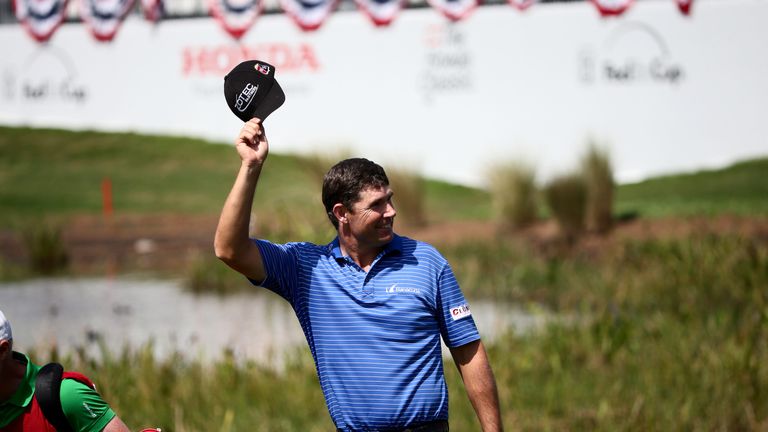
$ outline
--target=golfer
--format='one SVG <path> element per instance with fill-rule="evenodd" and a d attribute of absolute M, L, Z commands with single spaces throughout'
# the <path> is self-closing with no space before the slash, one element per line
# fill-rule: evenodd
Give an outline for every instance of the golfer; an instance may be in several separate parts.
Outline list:
<path fill-rule="evenodd" d="M 55 422 L 44 414 L 36 387 L 41 367 L 32 363 L 27 355 L 13 351 L 13 340 L 10 322 L 0 310 L 0 432 L 46 432 L 58 430 L 54 426 Z M 80 374 L 69 373 L 61 383 L 58 401 L 62 424 L 60 430 L 69 430 L 81 432 L 129 432 L 128 428 L 103 399 L 86 377 Z"/>
<path fill-rule="evenodd" d="M 324 177 L 322 199 L 327 215 L 337 231 L 337 237 L 324 246 L 307 243 L 274 244 L 266 240 L 249 239 L 249 221 L 255 189 L 268 155 L 268 141 L 259 119 L 252 119 L 245 124 L 235 142 L 242 164 L 222 210 L 215 238 L 216 256 L 258 285 L 277 293 L 292 305 L 309 344 L 330 415 L 339 431 L 448 431 L 448 393 L 444 378 L 440 339 L 445 341 L 459 370 L 483 431 L 502 431 L 495 380 L 469 307 L 446 260 L 430 245 L 394 233 L 395 210 L 388 178 L 380 166 L 366 159 L 348 159 L 335 164 Z"/>

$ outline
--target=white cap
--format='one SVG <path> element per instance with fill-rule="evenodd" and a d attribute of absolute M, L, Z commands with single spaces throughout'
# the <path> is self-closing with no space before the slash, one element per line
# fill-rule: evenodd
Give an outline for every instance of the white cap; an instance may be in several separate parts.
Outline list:
<path fill-rule="evenodd" d="M 2 311 L 0 309 L 0 340 L 12 340 L 12 334 L 10 322 L 6 318 Z"/>

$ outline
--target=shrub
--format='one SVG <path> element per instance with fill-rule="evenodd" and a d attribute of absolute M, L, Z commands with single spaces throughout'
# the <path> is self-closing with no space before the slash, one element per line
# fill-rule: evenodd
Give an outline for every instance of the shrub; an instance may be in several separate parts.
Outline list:
<path fill-rule="evenodd" d="M 61 228 L 43 223 L 27 229 L 23 233 L 23 239 L 28 255 L 30 267 L 33 272 L 45 275 L 49 275 L 58 273 L 64 270 L 68 266 L 69 260 L 69 255 L 64 245 L 61 235 Z"/>
<path fill-rule="evenodd" d="M 586 228 L 592 231 L 602 233 L 606 232 L 611 228 L 613 221 L 612 211 L 615 185 L 610 159 L 607 151 L 599 149 L 593 142 L 580 162 L 587 192 L 585 216 Z"/>
<path fill-rule="evenodd" d="M 0 281 L 8 281 L 19 280 L 29 276 L 28 269 L 23 268 L 23 266 L 15 265 L 15 263 L 11 262 L 0 256 Z"/>
<path fill-rule="evenodd" d="M 307 241 L 320 244 L 327 242 L 337 234 L 328 219 L 322 211 L 308 212 L 291 207 L 285 202 L 278 202 L 271 208 L 261 210 L 252 214 L 250 232 L 251 237 L 267 238 L 275 242 L 282 243 L 294 241 Z"/>
<path fill-rule="evenodd" d="M 585 214 L 587 195 L 587 187 L 582 176 L 578 174 L 568 174 L 556 178 L 546 185 L 544 192 L 547 203 L 560 228 L 567 239 L 572 240 L 583 231 L 585 222 Z"/>
<path fill-rule="evenodd" d="M 395 194 L 394 199 L 395 206 L 398 212 L 398 218 L 402 218 L 408 225 L 415 226 L 423 226 L 427 224 L 427 220 L 425 208 L 425 193 L 426 183 L 424 178 L 414 170 L 406 168 L 388 169 L 386 170 L 390 185 Z"/>
<path fill-rule="evenodd" d="M 491 192 L 494 209 L 494 214 L 498 224 L 504 230 L 511 230 L 523 228 L 535 221 L 537 212 L 536 201 L 536 190 L 534 169 L 528 164 L 513 162 L 497 166 L 491 169 L 489 177 L 489 188 Z"/>
<path fill-rule="evenodd" d="M 206 257 L 201 256 L 194 260 L 187 269 L 183 285 L 185 289 L 197 294 L 206 293 L 215 293 L 221 295 L 232 294 L 250 288 L 251 284 L 241 275 L 216 258 L 212 254 Z"/>

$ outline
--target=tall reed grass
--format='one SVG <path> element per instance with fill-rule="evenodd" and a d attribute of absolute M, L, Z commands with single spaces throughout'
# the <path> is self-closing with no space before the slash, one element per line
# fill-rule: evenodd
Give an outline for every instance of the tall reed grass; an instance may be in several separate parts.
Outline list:
<path fill-rule="evenodd" d="M 426 179 L 414 169 L 406 168 L 390 168 L 386 170 L 390 185 L 394 193 L 393 201 L 397 210 L 398 219 L 413 227 L 421 227 L 427 225 L 428 221 L 426 210 Z"/>
<path fill-rule="evenodd" d="M 135 431 L 145 427 L 159 427 L 165 432 L 242 431 L 329 431 L 333 430 L 308 350 L 289 357 L 280 371 L 273 368 L 246 361 L 238 361 L 231 352 L 223 351 L 221 359 L 211 364 L 184 357 L 178 353 L 159 360 L 150 343 L 137 350 L 126 349 L 115 356 L 104 350 L 101 360 L 97 361 L 81 352 L 67 356 L 47 356 L 67 365 L 68 369 L 83 371 L 96 383 L 103 397 L 123 420 Z"/>
<path fill-rule="evenodd" d="M 538 252 L 525 242 L 516 243 L 501 239 L 490 242 L 470 241 L 445 247 L 441 249 L 452 266 L 467 297 L 541 303 L 555 310 L 579 311 L 586 306 L 591 310 L 599 306 L 606 307 L 606 299 L 613 298 L 632 302 L 633 306 L 656 310 L 661 305 L 668 308 L 705 311 L 709 308 L 718 308 L 762 287 L 768 286 L 768 244 L 763 240 L 750 239 L 734 235 L 698 234 L 678 239 L 643 239 L 606 242 L 598 248 L 549 253 Z"/>
<path fill-rule="evenodd" d="M 509 345 L 520 347 L 512 362 L 523 367 L 502 387 L 524 389 L 529 393 L 509 394 L 517 403 L 520 423 L 529 429 L 551 428 L 573 430 L 763 430 L 768 424 L 768 315 L 768 247 L 764 241 L 737 237 L 709 235 L 677 240 L 647 240 L 627 242 L 591 265 L 592 272 L 567 273 L 558 278 L 549 301 L 565 309 L 581 311 L 586 320 L 583 326 L 552 326 L 543 333 L 512 340 Z M 570 292 L 568 304 L 553 295 L 558 292 Z M 547 421 L 541 422 L 542 410 Z"/>
<path fill-rule="evenodd" d="M 607 150 L 599 148 L 594 142 L 589 145 L 586 153 L 581 160 L 581 169 L 586 185 L 587 194 L 585 220 L 587 229 L 594 232 L 603 233 L 607 232 L 613 224 L 613 207 L 615 184 L 609 155 Z"/>
<path fill-rule="evenodd" d="M 264 238 L 281 243 L 293 241 L 307 241 L 322 244 L 329 242 L 336 234 L 334 229 L 324 212 L 322 204 L 318 204 L 315 211 L 297 211 L 283 201 L 266 210 L 258 210 L 252 214 L 251 219 L 250 235 L 253 237 Z M 318 202 L 320 201 L 318 192 Z"/>
<path fill-rule="evenodd" d="M 226 295 L 240 292 L 252 287 L 243 276 L 230 268 L 211 253 L 207 255 L 201 255 L 195 258 L 187 267 L 183 283 L 184 288 L 191 292 L 198 294 L 207 293 L 212 293 L 220 295 Z"/>
<path fill-rule="evenodd" d="M 572 240 L 584 230 L 585 226 L 586 207 L 588 192 L 586 184 L 583 177 L 580 173 L 574 173 L 558 176 L 545 185 L 543 192 L 548 206 L 561 229 L 562 233 L 566 239 Z"/>
<path fill-rule="evenodd" d="M 0 257 L 0 281 L 9 281 L 22 279 L 30 276 L 31 275 L 30 271 L 22 266 L 18 265 Z"/>
<path fill-rule="evenodd" d="M 500 228 L 504 231 L 511 231 L 526 227 L 535 221 L 537 216 L 537 197 L 538 193 L 535 181 L 535 170 L 531 165 L 520 162 L 511 162 L 494 166 L 490 171 L 488 182 L 492 198 L 495 218 Z"/>
<path fill-rule="evenodd" d="M 22 236 L 28 255 L 30 269 L 34 274 L 51 275 L 65 271 L 69 263 L 69 256 L 62 238 L 61 228 L 57 226 L 45 223 L 31 225 L 24 229 Z"/>
<path fill-rule="evenodd" d="M 511 333 L 486 342 L 499 389 L 506 430 L 642 431 L 655 430 L 764 430 L 768 422 L 768 244 L 764 239 L 722 235 L 697 235 L 675 240 L 635 240 L 620 242 L 597 255 L 573 253 L 559 256 L 540 256 L 506 242 L 457 246 L 447 251 L 468 298 L 491 294 L 542 305 L 574 319 L 556 320 L 540 330 L 524 334 Z M 137 350 L 103 355 L 99 361 L 79 352 L 62 357 L 55 352 L 32 357 L 39 362 L 57 358 L 70 369 L 83 371 L 96 381 L 105 398 L 131 427 L 160 426 L 166 432 L 223 430 L 296 431 L 333 431 L 309 352 L 303 348 L 278 369 L 235 358 L 231 352 L 224 352 L 219 360 L 208 364 L 178 354 L 159 360 L 150 344 Z M 480 429 L 457 370 L 447 361 L 445 369 L 449 390 L 451 430 L 472 432 Z"/>

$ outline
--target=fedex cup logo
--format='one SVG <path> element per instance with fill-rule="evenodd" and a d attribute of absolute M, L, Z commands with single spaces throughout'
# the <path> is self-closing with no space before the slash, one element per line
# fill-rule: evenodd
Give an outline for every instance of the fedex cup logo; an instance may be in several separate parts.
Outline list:
<path fill-rule="evenodd" d="M 580 77 L 582 81 L 589 84 L 602 80 L 609 83 L 626 84 L 646 82 L 677 85 L 681 83 L 686 77 L 685 71 L 682 65 L 673 58 L 671 51 L 663 35 L 654 28 L 641 22 L 623 22 L 609 33 L 599 52 L 591 48 L 585 49 L 581 55 L 579 69 Z"/>
<path fill-rule="evenodd" d="M 244 112 L 249 106 L 258 90 L 259 86 L 248 83 L 238 96 L 235 105 L 236 109 L 240 112 Z"/>

